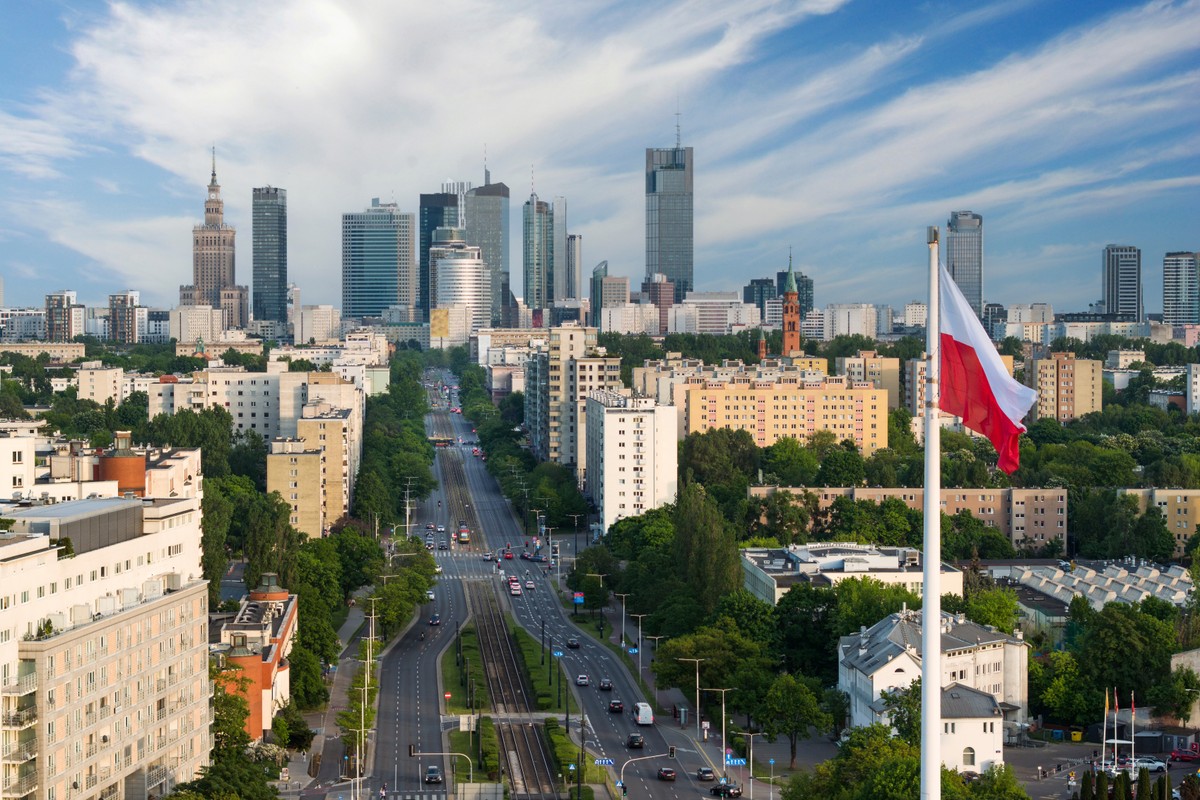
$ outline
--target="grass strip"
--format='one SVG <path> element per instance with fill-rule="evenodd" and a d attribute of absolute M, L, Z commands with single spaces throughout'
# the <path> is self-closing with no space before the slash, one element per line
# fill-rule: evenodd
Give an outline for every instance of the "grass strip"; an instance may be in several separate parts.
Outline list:
<path fill-rule="evenodd" d="M 463 657 L 461 661 L 457 658 L 458 646 L 452 646 L 442 655 L 441 668 L 444 688 L 451 694 L 450 700 L 443 699 L 444 707 L 447 714 L 462 714 L 471 713 L 468 703 L 470 681 L 474 679 L 475 711 L 491 709 L 491 703 L 480 650 L 478 635 L 474 625 L 469 623 L 460 630 L 461 653 Z"/>
<path fill-rule="evenodd" d="M 449 745 L 451 751 L 468 755 L 474 763 L 473 774 L 464 759 L 452 758 L 455 784 L 466 783 L 472 776 L 476 782 L 494 782 L 499 780 L 498 738 L 493 721 L 490 717 L 480 717 L 476 734 L 467 731 L 455 730 L 449 733 Z"/>

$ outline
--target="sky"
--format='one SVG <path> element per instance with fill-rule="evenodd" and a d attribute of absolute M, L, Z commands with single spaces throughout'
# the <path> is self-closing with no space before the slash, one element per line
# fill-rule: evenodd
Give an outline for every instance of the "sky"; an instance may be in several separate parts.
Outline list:
<path fill-rule="evenodd" d="M 695 149 L 695 285 L 700 290 L 732 290 L 786 267 L 790 247 L 796 268 L 814 279 L 816 303 L 869 302 L 900 305 L 926 295 L 926 225 L 945 226 L 950 211 L 970 209 L 984 216 L 985 299 L 992 303 L 1051 302 L 1057 310 L 1084 310 L 1101 295 L 1101 251 L 1108 242 L 1141 247 L 1146 312 L 1161 311 L 1163 253 L 1200 247 L 1200 0 L 1145 2 L 826 0 L 604 0 L 424 3 L 335 0 L 101 2 L 44 0 L 6 5 L 0 40 L 0 266 L 6 306 L 42 305 L 46 292 L 72 288 L 86 304 L 105 303 L 108 293 L 135 288 L 148 306 L 171 307 L 191 277 L 191 228 L 201 220 L 213 146 L 229 224 L 238 227 L 237 282 L 252 284 L 250 190 L 268 184 L 288 190 L 290 275 L 305 304 L 340 303 L 340 217 L 380 198 L 415 213 L 421 192 L 437 192 L 446 179 L 482 183 L 484 164 L 512 190 L 512 286 L 521 287 L 520 212 L 532 186 L 542 198 L 567 197 L 570 232 L 582 234 L 585 274 L 602 259 L 637 287 L 644 274 L 644 149 L 682 143 Z"/>

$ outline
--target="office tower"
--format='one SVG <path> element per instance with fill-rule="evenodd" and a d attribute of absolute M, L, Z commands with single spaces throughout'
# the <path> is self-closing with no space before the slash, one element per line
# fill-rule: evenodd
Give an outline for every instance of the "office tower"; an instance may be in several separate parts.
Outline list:
<path fill-rule="evenodd" d="M 792 267 L 789 258 L 789 267 L 783 293 L 782 324 L 782 356 L 789 356 L 801 350 L 801 341 L 800 324 L 802 316 L 798 296 L 798 292 Z"/>
<path fill-rule="evenodd" d="M 608 275 L 608 262 L 604 259 L 593 269 L 590 284 L 590 326 L 599 328 L 602 310 L 604 306 L 603 289 L 603 281 Z"/>
<path fill-rule="evenodd" d="M 510 197 L 509 188 L 503 183 L 491 184 L 489 171 L 485 168 L 485 185 L 468 190 L 465 199 L 465 227 L 467 243 L 480 248 L 482 259 L 490 271 L 491 317 L 493 325 L 502 324 L 504 309 L 509 291 L 510 275 L 509 245 L 510 237 L 509 204 Z"/>
<path fill-rule="evenodd" d="M 981 215 L 968 211 L 952 212 L 947 223 L 947 233 L 945 238 L 946 264 L 949 273 L 977 316 L 983 316 L 983 236 Z"/>
<path fill-rule="evenodd" d="M 109 339 L 114 342 L 134 344 L 142 340 L 142 335 L 145 330 L 148 319 L 148 309 L 140 306 L 140 292 L 129 290 L 121 293 L 109 295 Z"/>
<path fill-rule="evenodd" d="M 418 224 L 418 241 L 419 275 L 417 305 L 421 318 L 427 321 L 433 295 L 436 291 L 436 285 L 430 274 L 429 250 L 432 244 L 434 231 L 441 227 L 457 227 L 459 223 L 458 210 L 458 194 L 454 192 L 444 191 L 439 193 L 421 194 L 419 201 Z"/>
<path fill-rule="evenodd" d="M 806 318 L 814 308 L 814 280 L 801 272 L 794 272 L 792 278 L 796 287 L 798 302 L 802 319 Z M 785 292 L 785 288 L 791 268 L 791 258 L 789 254 L 789 270 L 779 271 L 776 275 L 776 297 L 782 298 Z"/>
<path fill-rule="evenodd" d="M 1169 252 L 1163 258 L 1163 323 L 1170 325 L 1179 325 L 1200 323 L 1200 272 L 1198 272 L 1198 254 L 1194 252 Z"/>
<path fill-rule="evenodd" d="M 582 290 L 582 234 L 569 234 L 566 238 L 566 276 L 567 280 L 564 299 L 579 300 L 583 299 Z"/>
<path fill-rule="evenodd" d="M 373 198 L 371 206 L 362 212 L 343 214 L 342 222 L 342 317 L 378 316 L 387 307 L 397 305 L 412 306 L 416 299 L 417 256 L 416 217 L 410 212 L 401 212 L 395 203 L 381 203 L 379 198 Z"/>
<path fill-rule="evenodd" d="M 430 252 L 430 273 L 436 287 L 432 308 L 445 308 L 451 306 L 463 306 L 469 309 L 468 318 L 469 333 L 491 326 L 491 308 L 490 271 L 482 258 L 481 249 L 466 242 L 465 233 L 462 228 L 440 228 L 434 231 Z"/>
<path fill-rule="evenodd" d="M 1103 297 L 1105 308 L 1105 313 L 1124 317 L 1140 323 L 1143 318 L 1143 304 L 1141 278 L 1141 253 L 1139 248 L 1127 245 L 1116 245 L 1110 244 L 1105 247 L 1103 254 Z"/>
<path fill-rule="evenodd" d="M 743 302 L 754 305 L 759 308 L 760 314 L 765 319 L 767 301 L 776 298 L 778 294 L 775 281 L 770 278 L 757 278 L 752 280 L 743 289 Z"/>
<path fill-rule="evenodd" d="M 204 223 L 193 228 L 193 285 L 180 287 L 180 305 L 194 306 L 205 305 L 221 309 L 225 315 L 225 324 L 230 327 L 245 328 L 249 318 L 249 287 L 236 285 L 235 257 L 236 230 L 223 221 L 223 203 L 215 169 L 215 154 L 214 150 L 211 178 L 205 203 Z"/>
<path fill-rule="evenodd" d="M 661 335 L 667 332 L 670 310 L 674 304 L 674 286 L 663 274 L 657 274 L 648 278 L 641 286 L 641 303 L 653 305 L 658 309 L 658 324 L 657 335 Z"/>
<path fill-rule="evenodd" d="M 551 230 L 552 242 L 550 279 L 547 295 L 548 301 L 546 305 L 553 305 L 556 301 L 568 298 L 567 290 L 568 280 L 567 276 L 568 266 L 567 243 L 567 200 L 562 197 L 555 197 L 551 206 L 552 224 Z"/>
<path fill-rule="evenodd" d="M 554 219 L 550 205 L 538 199 L 536 193 L 532 193 L 523 208 L 523 231 L 524 305 L 530 309 L 548 308 L 553 297 L 552 289 L 554 254 Z"/>
<path fill-rule="evenodd" d="M 45 296 L 45 339 L 51 342 L 71 342 L 76 336 L 83 335 L 85 328 L 85 307 L 77 302 L 77 295 L 75 291 L 62 290 Z"/>
<path fill-rule="evenodd" d="M 648 279 L 655 274 L 664 274 L 675 287 L 674 301 L 679 304 L 694 287 L 693 278 L 693 147 L 681 148 L 678 131 L 674 148 L 646 148 L 646 275 Z"/>
<path fill-rule="evenodd" d="M 269 186 L 252 189 L 253 286 L 253 316 L 255 320 L 266 320 L 283 322 L 287 320 L 287 195 L 285 189 Z"/>

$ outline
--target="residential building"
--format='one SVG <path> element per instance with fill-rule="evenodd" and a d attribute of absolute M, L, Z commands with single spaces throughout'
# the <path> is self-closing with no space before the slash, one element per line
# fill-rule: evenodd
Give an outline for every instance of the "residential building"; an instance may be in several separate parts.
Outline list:
<path fill-rule="evenodd" d="M 227 667 L 238 667 L 244 682 L 233 686 L 231 691 L 246 698 L 249 712 L 244 728 L 252 741 L 262 741 L 271 730 L 275 714 L 290 702 L 290 671 L 287 659 L 291 652 L 298 626 L 298 596 L 277 585 L 277 574 L 265 573 L 259 586 L 250 591 L 247 599 L 243 600 L 235 617 L 221 626 L 220 636 L 223 647 L 217 649 Z"/>
<path fill-rule="evenodd" d="M 682 303 L 677 303 L 668 309 L 667 332 L 723 335 L 727 335 L 742 329 L 759 327 L 760 321 L 758 307 L 743 302 L 737 292 L 702 292 L 692 291 L 687 294 Z"/>
<path fill-rule="evenodd" d="M 1141 323 L 1144 319 L 1141 273 L 1141 252 L 1139 248 L 1129 245 L 1108 244 L 1103 250 L 1103 300 L 1105 313 Z"/>
<path fill-rule="evenodd" d="M 950 711 L 943 720 L 942 742 L 943 762 L 948 768 L 980 771 L 1003 763 L 1002 742 L 1017 738 L 1028 718 L 1028 646 L 1019 630 L 1015 635 L 969 621 L 963 616 L 942 612 L 939 632 L 941 641 L 940 684 L 943 689 L 942 708 Z M 850 725 L 856 727 L 888 721 L 887 711 L 880 702 L 881 692 L 907 688 L 921 675 L 923 623 L 920 610 L 904 609 L 857 633 L 842 637 L 838 643 L 839 689 L 848 696 Z"/>
<path fill-rule="evenodd" d="M 801 322 L 801 335 L 804 340 L 825 341 L 825 325 L 826 311 L 823 309 L 815 309 L 803 315 Z"/>
<path fill-rule="evenodd" d="M 602 332 L 636 335 L 662 336 L 660 309 L 651 304 L 627 304 L 610 306 L 603 309 L 598 327 Z M 669 287 L 669 283 L 662 286 Z"/>
<path fill-rule="evenodd" d="M 1036 358 L 1028 360 L 1024 374 L 1025 382 L 1038 392 L 1037 400 L 1030 412 L 1029 419 L 1034 422 L 1043 417 L 1049 417 L 1064 422 L 1101 410 L 1102 386 L 1102 362 L 1096 360 L 1076 359 L 1074 354 L 1069 352 L 1054 352 L 1047 358 Z"/>
<path fill-rule="evenodd" d="M 310 537 L 322 537 L 327 530 L 325 473 L 326 469 L 325 449 L 300 439 L 276 438 L 270 441 L 270 450 L 266 458 L 267 480 L 267 493 L 278 492 L 291 509 L 289 521 L 294 528 Z"/>
<path fill-rule="evenodd" d="M 351 509 L 358 467 L 361 460 L 363 428 L 360 409 L 339 407 L 323 401 L 310 401 L 303 406 L 301 418 L 296 420 L 296 438 L 304 440 L 307 445 L 324 450 L 325 470 L 325 520 L 329 525 L 347 515 Z"/>
<path fill-rule="evenodd" d="M 548 335 L 547 330 L 526 328 L 487 328 L 472 332 L 470 339 L 470 352 L 472 361 L 481 366 L 492 363 L 491 352 L 498 350 L 504 350 L 510 348 L 529 350 L 546 344 Z"/>
<path fill-rule="evenodd" d="M 85 333 L 85 307 L 78 303 L 76 292 L 68 289 L 45 295 L 45 339 L 51 342 L 71 342 L 76 337 Z"/>
<path fill-rule="evenodd" d="M 297 345 L 303 345 L 336 340 L 340 338 L 341 324 L 341 316 L 339 310 L 330 305 L 307 305 L 301 307 L 295 316 L 294 327 L 294 340 Z"/>
<path fill-rule="evenodd" d="M 4 796 L 48 798 L 92 797 L 146 800 L 167 795 L 177 784 L 194 779 L 209 762 L 212 717 L 208 657 L 207 585 L 201 570 L 201 510 L 199 497 L 146 499 L 120 497 L 87 499 L 50 505 L 23 504 L 6 507 L 2 515 L 15 523 L 0 539 L 0 681 L 3 685 L 0 742 L 5 756 L 0 768 Z M 62 555 L 69 538 L 73 556 Z"/>
<path fill-rule="evenodd" d="M 401 212 L 395 203 L 383 203 L 373 197 L 371 206 L 360 213 L 348 213 L 342 215 L 342 302 L 341 313 L 344 317 L 357 318 L 380 315 L 389 305 L 414 306 L 422 302 L 418 291 L 427 291 L 428 286 L 420 282 L 417 257 L 417 217 L 410 212 Z"/>
<path fill-rule="evenodd" d="M 44 306 L 37 308 L 0 308 L 0 328 L 2 332 L 0 340 L 7 343 L 30 342 L 40 342 L 46 339 L 46 308 Z"/>
<path fill-rule="evenodd" d="M 658 310 L 658 323 L 651 335 L 661 335 L 667 332 L 670 307 L 674 305 L 674 286 L 663 274 L 659 273 L 652 276 L 648 276 L 641 286 L 641 303 L 653 306 Z"/>
<path fill-rule="evenodd" d="M 948 221 L 945 239 L 945 260 L 947 269 L 977 317 L 981 317 L 983 310 L 984 285 L 983 242 L 982 215 L 969 211 L 952 212 Z"/>
<path fill-rule="evenodd" d="M 236 230 L 224 222 L 221 188 L 217 181 L 214 156 L 212 171 L 205 207 L 203 223 L 193 228 L 193 284 L 180 287 L 180 306 L 194 306 L 205 305 L 221 310 L 224 316 L 224 328 L 245 328 L 249 318 L 249 289 L 236 284 L 235 253 Z"/>
<path fill-rule="evenodd" d="M 24 355 L 35 358 L 42 354 L 47 354 L 53 362 L 66 363 L 80 360 L 85 357 L 85 345 L 81 342 L 26 342 L 16 343 L 7 341 L 0 345 L 0 352 Z"/>
<path fill-rule="evenodd" d="M 119 405 L 124 398 L 125 374 L 123 368 L 106 366 L 100 361 L 84 362 L 76 372 L 77 386 L 77 397 L 95 402 L 102 406 L 111 401 L 114 406 Z"/>
<path fill-rule="evenodd" d="M 586 448 L 585 493 L 599 511 L 600 523 L 604 529 L 623 517 L 636 516 L 675 501 L 678 481 L 676 416 L 672 408 L 656 404 L 652 398 L 635 398 L 624 392 L 602 390 L 591 393 L 586 400 Z"/>
<path fill-rule="evenodd" d="M 802 545 L 790 545 L 785 548 L 748 548 L 740 550 L 744 588 L 760 600 L 774 606 L 798 583 L 824 588 L 833 588 L 843 580 L 869 578 L 885 584 L 900 586 L 919 597 L 923 596 L 923 554 L 917 548 L 887 547 L 849 542 L 812 542 Z M 950 564 L 941 563 L 941 593 L 963 594 L 963 573 Z"/>
<path fill-rule="evenodd" d="M 268 186 L 252 189 L 253 289 L 253 316 L 255 320 L 287 322 L 288 251 L 287 194 L 285 189 Z"/>
<path fill-rule="evenodd" d="M 1122 370 L 1129 369 L 1133 364 L 1146 361 L 1145 350 L 1140 350 L 1131 349 L 1127 350 L 1111 350 L 1107 352 L 1104 364 L 1105 369 L 1118 369 Z"/>
<path fill-rule="evenodd" d="M 722 380 L 690 379 L 685 387 L 684 435 L 720 428 L 749 431 L 758 447 L 768 447 L 781 438 L 794 438 L 803 443 L 819 430 L 829 430 L 840 440 L 852 439 L 866 458 L 873 455 L 876 450 L 887 447 L 888 435 L 887 426 L 888 403 L 885 391 L 865 383 L 854 383 L 843 377 L 832 377 L 811 381 L 790 376 L 772 380 L 760 380 L 744 377 Z"/>
<path fill-rule="evenodd" d="M 1145 512 L 1151 505 L 1160 511 L 1174 542 L 1174 552 L 1173 557 L 1180 558 L 1185 555 L 1185 547 L 1200 525 L 1200 489 L 1156 488 L 1124 488 L 1119 492 L 1137 497 L 1140 511 Z"/>
<path fill-rule="evenodd" d="M 218 308 L 207 305 L 180 306 L 169 311 L 169 336 L 179 344 L 193 345 L 199 342 L 214 342 L 220 339 L 226 330 L 224 313 Z"/>
<path fill-rule="evenodd" d="M 1059 546 L 1064 552 L 1068 536 L 1067 518 L 1068 492 L 1066 488 L 1011 488 L 942 489 L 940 508 L 948 517 L 964 511 L 1000 533 L 1018 550 L 1042 549 L 1058 540 Z M 819 509 L 826 510 L 840 497 L 847 497 L 855 501 L 868 501 L 879 504 L 887 500 L 899 500 L 912 510 L 923 510 L 924 488 L 838 487 L 795 487 L 751 486 L 749 492 L 750 497 L 766 497 L 778 491 L 787 492 L 799 498 L 809 493 L 814 495 Z"/>
<path fill-rule="evenodd" d="M 849 335 L 858 335 L 873 339 L 876 338 L 878 327 L 878 309 L 872 304 L 857 303 L 853 304 L 828 304 L 824 310 L 822 337 L 824 341 L 829 341 L 838 336 Z"/>
<path fill-rule="evenodd" d="M 915 300 L 905 304 L 904 311 L 904 325 L 907 327 L 926 327 L 928 309 L 926 303 Z"/>
<path fill-rule="evenodd" d="M 872 383 L 876 387 L 887 391 L 888 406 L 892 409 L 900 407 L 901 398 L 901 376 L 899 359 L 894 357 L 883 357 L 874 351 L 859 351 L 854 357 L 840 357 L 836 359 L 835 374 L 847 376 L 851 381 Z"/>
<path fill-rule="evenodd" d="M 1163 264 L 1163 323 L 1170 325 L 1200 324 L 1200 266 L 1197 252 L 1169 252 L 1164 255 Z"/>
<path fill-rule="evenodd" d="M 443 308 L 456 305 L 465 306 L 468 310 L 468 330 L 473 331 L 489 327 L 492 319 L 491 303 L 492 297 L 490 284 L 491 272 L 483 260 L 480 248 L 467 244 L 464 230 L 459 228 L 438 228 L 433 233 L 432 243 L 428 253 L 430 279 L 435 287 L 430 308 Z"/>
<path fill-rule="evenodd" d="M 1184 388 L 1186 397 L 1185 402 L 1185 409 L 1188 416 L 1200 412 L 1200 364 L 1187 364 L 1186 369 L 1185 385 Z"/>
<path fill-rule="evenodd" d="M 135 344 L 145 340 L 148 326 L 149 309 L 140 306 L 140 292 L 129 290 L 124 292 L 109 295 L 108 338 L 112 341 L 127 344 Z"/>
<path fill-rule="evenodd" d="M 524 304 L 531 309 L 548 308 L 554 296 L 553 288 L 555 256 L 554 249 L 556 222 L 551 206 L 538 198 L 534 192 L 523 206 L 523 256 Z"/>
<path fill-rule="evenodd" d="M 694 264 L 693 199 L 693 147 L 681 147 L 677 131 L 675 148 L 647 148 L 645 169 L 646 215 L 646 279 L 662 273 L 674 288 L 674 303 L 681 303 L 694 288 L 693 275 Z"/>
<path fill-rule="evenodd" d="M 510 195 L 509 188 L 503 183 L 491 184 L 490 173 L 485 167 L 484 185 L 470 189 L 465 196 L 465 217 L 466 239 L 469 244 L 480 248 L 481 256 L 490 273 L 489 282 L 491 294 L 491 317 L 489 325 L 501 325 L 504 306 L 510 293 L 510 222 L 509 211 Z"/>

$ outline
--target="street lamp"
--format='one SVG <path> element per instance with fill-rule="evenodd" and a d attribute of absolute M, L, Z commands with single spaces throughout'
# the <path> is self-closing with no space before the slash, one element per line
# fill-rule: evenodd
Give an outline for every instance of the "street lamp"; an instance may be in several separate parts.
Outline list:
<path fill-rule="evenodd" d="M 565 515 L 572 518 L 573 522 L 574 536 L 574 556 L 578 558 L 578 533 L 579 535 L 578 519 L 582 516 L 586 517 L 586 514 L 573 513 Z"/>
<path fill-rule="evenodd" d="M 729 754 L 726 739 L 726 725 L 725 702 L 726 693 L 736 689 L 730 688 L 706 688 L 702 691 L 721 692 L 721 706 L 722 726 L 721 747 L 723 755 L 723 776 L 728 779 L 728 770 L 727 770 Z"/>
<path fill-rule="evenodd" d="M 696 675 L 695 684 L 695 704 L 694 713 L 696 717 L 696 734 L 697 742 L 699 742 L 701 735 L 699 706 L 700 708 L 699 695 L 700 691 L 699 682 L 699 664 L 706 659 L 702 658 L 681 658 L 677 657 L 676 660 L 687 662 L 694 662 Z"/>
<path fill-rule="evenodd" d="M 642 674 L 642 619 L 650 614 L 643 613 L 638 614 L 630 614 L 631 617 L 636 617 L 638 621 L 638 636 L 637 640 L 638 660 L 638 676 L 640 681 Z"/>
<path fill-rule="evenodd" d="M 614 593 L 614 595 L 621 598 L 622 612 L 619 641 L 622 648 L 624 647 L 625 639 L 626 598 L 633 593 Z"/>
<path fill-rule="evenodd" d="M 539 530 L 540 513 L 545 509 L 537 508 L 533 508 L 529 510 L 532 511 L 534 515 L 534 528 L 535 534 Z M 526 532 L 526 537 L 530 537 L 530 534 Z"/>
<path fill-rule="evenodd" d="M 744 732 L 742 735 L 749 740 L 747 759 L 750 790 L 750 800 L 753 800 L 753 737 L 758 736 L 764 736 L 766 732 L 760 732 L 754 733 Z"/>

